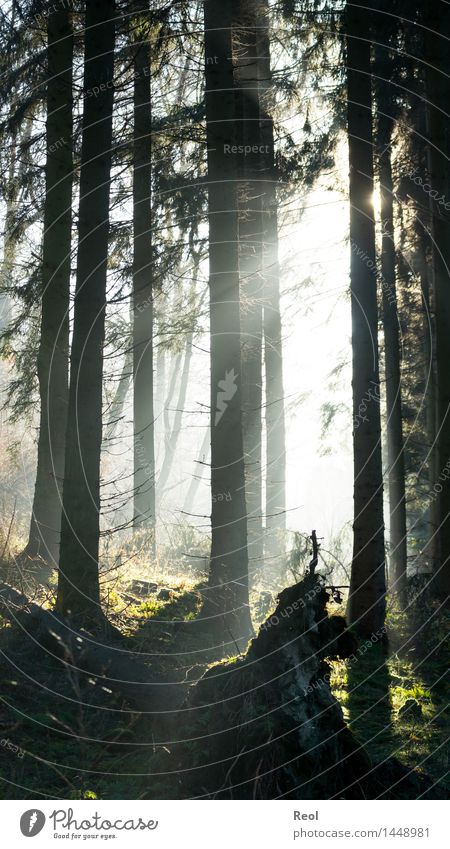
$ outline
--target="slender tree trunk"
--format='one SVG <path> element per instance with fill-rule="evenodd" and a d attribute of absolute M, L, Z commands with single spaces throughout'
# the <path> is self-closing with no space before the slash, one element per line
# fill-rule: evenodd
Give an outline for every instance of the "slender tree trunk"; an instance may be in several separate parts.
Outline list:
<path fill-rule="evenodd" d="M 435 486 L 439 476 L 439 461 L 437 443 L 437 394 L 435 296 L 436 291 L 433 240 L 433 208 L 434 200 L 429 196 L 429 214 L 426 219 L 428 225 L 423 227 L 423 222 L 419 223 L 420 233 L 419 254 L 421 258 L 420 271 L 424 326 L 424 355 L 426 371 L 426 428 L 428 448 L 428 476 L 430 495 L 429 518 L 429 540 L 426 547 L 432 573 L 436 575 L 439 562 L 439 539 L 438 535 L 439 519 L 439 503 L 433 496 L 435 492 Z M 427 93 L 427 78 L 425 77 L 424 139 L 430 138 L 430 108 Z M 431 149 L 429 144 L 425 143 L 426 178 L 429 179 L 431 174 Z"/>
<path fill-rule="evenodd" d="M 151 188 L 152 122 L 151 109 L 150 51 L 149 35 L 144 26 L 143 40 L 136 48 L 134 64 L 134 154 L 133 203 L 134 246 L 133 269 L 133 349 L 134 427 L 134 530 L 148 529 L 151 535 L 152 554 L 155 555 L 156 511 L 155 482 L 154 414 L 153 361 L 153 262 L 151 220 L 152 195 Z M 143 0 L 136 0 L 137 12 L 141 15 L 148 11 L 148 4 Z"/>
<path fill-rule="evenodd" d="M 417 226 L 419 243 L 418 248 L 419 265 L 418 269 L 420 280 L 423 310 L 423 352 L 425 371 L 426 436 L 427 440 L 428 482 L 430 498 L 428 512 L 428 538 L 424 551 L 428 560 L 430 570 L 433 574 L 438 570 L 439 556 L 438 535 L 439 519 L 438 502 L 435 496 L 435 487 L 439 477 L 439 470 L 436 441 L 437 426 L 436 391 L 435 325 L 433 298 L 435 289 L 434 278 L 434 267 L 430 259 L 433 249 L 432 242 L 422 223 Z"/>
<path fill-rule="evenodd" d="M 195 501 L 200 484 L 203 477 L 204 471 L 207 465 L 207 454 L 209 453 L 210 445 L 210 432 L 208 427 L 205 433 L 200 450 L 199 455 L 200 459 L 195 462 L 199 467 L 196 472 L 192 477 L 184 502 L 183 508 L 183 512 L 188 514 L 194 512 Z"/>
<path fill-rule="evenodd" d="M 73 43 L 72 12 L 62 8 L 50 13 L 47 20 L 48 61 L 46 141 L 47 150 L 42 267 L 42 294 L 40 339 L 37 364 L 40 400 L 40 416 L 36 479 L 29 537 L 26 554 L 31 557 L 40 556 L 51 565 L 57 566 L 59 558 L 62 490 L 64 471 L 65 434 L 68 399 L 69 330 L 73 167 L 72 146 L 73 124 L 72 86 Z"/>
<path fill-rule="evenodd" d="M 385 365 L 389 499 L 390 521 L 390 559 L 391 575 L 390 588 L 397 596 L 401 604 L 405 605 L 407 600 L 407 539 L 404 440 L 403 439 L 399 323 L 396 287 L 396 262 L 393 202 L 393 186 L 391 154 L 393 119 L 385 113 L 386 105 L 379 101 L 379 112 L 377 138 L 379 156 L 378 160 L 381 201 L 382 246 L 381 253 L 382 293 L 382 312 L 385 352 Z"/>
<path fill-rule="evenodd" d="M 169 432 L 166 438 L 165 450 L 163 462 L 158 482 L 158 487 L 162 493 L 169 479 L 175 456 L 178 440 L 181 430 L 183 414 L 187 396 L 192 355 L 194 334 L 192 329 L 188 334 L 186 341 L 185 348 L 183 368 L 181 374 L 180 384 L 176 409 L 174 413 L 172 428 L 168 428 Z M 197 285 L 199 266 L 199 257 L 195 255 L 191 290 L 190 295 L 191 303 L 194 303 Z"/>
<path fill-rule="evenodd" d="M 437 498 L 439 561 L 434 582 L 436 593 L 443 602 L 448 602 L 450 594 L 450 476 L 448 472 L 450 453 L 450 229 L 450 215 L 444 208 L 435 203 L 433 207 L 433 252 L 435 289 L 437 394 L 437 453 L 440 491 Z M 450 121 L 445 111 L 448 101 L 449 89 L 448 74 L 450 69 L 448 51 L 448 40 L 450 36 L 450 11 L 443 7 L 438 11 L 427 7 L 427 89 L 430 94 L 430 186 L 447 200 L 450 196 Z"/>
<path fill-rule="evenodd" d="M 263 222 L 264 330 L 265 396 L 266 458 L 265 552 L 268 569 L 277 573 L 283 564 L 285 549 L 286 515 L 286 436 L 283 371 L 282 328 L 280 305 L 280 280 L 278 224 L 277 177 L 275 165 L 274 125 L 271 113 L 273 108 L 272 95 L 272 77 L 270 55 L 271 49 L 269 31 L 269 5 L 267 0 L 262 0 L 259 9 L 260 16 L 258 45 L 260 92 L 260 110 L 262 153 L 261 162 L 262 166 Z"/>
<path fill-rule="evenodd" d="M 420 352 L 423 360 L 424 400 L 426 447 L 425 459 L 427 480 L 423 482 L 428 489 L 424 499 L 428 500 L 426 537 L 422 550 L 421 568 L 423 572 L 434 574 L 438 567 L 439 556 L 438 545 L 438 506 L 435 487 L 439 477 L 439 470 L 437 454 L 436 365 L 435 339 L 434 274 L 432 228 L 434 199 L 424 196 L 423 185 L 429 183 L 431 170 L 430 163 L 430 150 L 427 141 L 430 135 L 427 83 L 426 77 L 422 81 L 422 92 L 414 114 L 414 124 L 416 128 L 416 135 L 410 140 L 411 158 L 410 176 L 415 178 L 408 185 L 408 192 L 412 198 L 414 205 L 420 208 L 420 214 L 414 218 L 414 270 L 420 282 L 421 298 L 421 336 L 422 344 Z M 419 172 L 421 182 L 416 181 L 415 172 Z M 400 226 L 401 233 L 405 236 L 404 227 Z"/>
<path fill-rule="evenodd" d="M 131 347 L 125 354 L 122 369 L 114 396 L 110 404 L 108 412 L 108 422 L 106 428 L 105 441 L 111 441 L 115 436 L 123 416 L 124 409 L 131 381 L 133 365 L 133 352 Z"/>
<path fill-rule="evenodd" d="M 203 612 L 211 626 L 219 626 L 224 641 L 234 653 L 236 644 L 243 647 L 252 631 L 249 607 L 247 529 L 242 424 L 242 388 L 238 253 L 237 177 L 236 155 L 231 151 L 235 141 L 235 96 L 232 62 L 232 3 L 207 0 L 204 5 L 205 22 L 206 101 L 208 162 L 210 293 L 211 375 L 211 476 L 212 498 L 212 543 L 208 598 Z"/>
<path fill-rule="evenodd" d="M 158 419 L 162 414 L 164 407 L 165 399 L 166 377 L 166 352 L 161 342 L 159 342 L 156 366 L 156 373 L 157 377 L 155 398 L 156 416 Z"/>
<path fill-rule="evenodd" d="M 423 560 L 422 569 L 427 572 L 435 573 L 438 567 L 439 558 L 438 533 L 438 505 L 435 488 L 439 475 L 437 451 L 436 368 L 435 329 L 433 241 L 432 237 L 434 200 L 429 196 L 425 201 L 429 211 L 424 211 L 424 200 L 423 185 L 430 182 L 431 162 L 430 147 L 426 140 L 430 138 L 430 114 L 426 75 L 425 77 L 415 119 L 417 135 L 411 142 L 412 156 L 412 165 L 417 164 L 410 176 L 419 171 L 422 183 L 416 187 L 411 183 L 410 193 L 414 201 L 420 208 L 420 214 L 414 220 L 415 249 L 414 254 L 414 269 L 419 279 L 422 299 L 422 326 L 423 342 L 422 346 L 425 410 L 426 456 L 428 492 L 427 537 L 422 550 Z"/>
<path fill-rule="evenodd" d="M 348 611 L 350 622 L 363 634 L 369 635 L 384 625 L 386 593 L 383 512 L 383 491 L 379 394 L 378 324 L 376 259 L 375 254 L 375 228 L 373 202 L 373 157 L 371 47 L 366 35 L 370 22 L 370 5 L 365 2 L 363 7 L 349 4 L 347 8 L 347 34 L 348 125 L 350 181 L 351 302 L 352 306 L 353 396 L 354 429 L 353 434 L 354 462 L 354 545 Z"/>
<path fill-rule="evenodd" d="M 238 200 L 239 214 L 239 257 L 242 347 L 241 351 L 244 455 L 245 459 L 245 482 L 248 528 L 248 548 L 250 573 L 261 570 L 263 562 L 262 495 L 262 359 L 263 318 L 262 233 L 261 145 L 259 87 L 258 74 L 259 68 L 257 27 L 259 22 L 258 11 L 259 0 L 242 0 L 237 6 L 234 31 L 235 79 L 237 91 L 237 113 L 236 130 L 238 137 L 237 143 L 258 149 L 240 159 Z"/>
<path fill-rule="evenodd" d="M 80 182 L 77 271 L 70 373 L 69 404 L 63 496 L 63 512 L 57 608 L 64 613 L 98 620 L 100 603 L 99 594 L 99 573 L 100 461 L 102 437 L 102 390 L 105 325 L 112 131 L 113 82 L 116 10 L 114 0 L 86 0 L 84 98 Z M 95 97 L 94 88 L 101 91 Z"/>

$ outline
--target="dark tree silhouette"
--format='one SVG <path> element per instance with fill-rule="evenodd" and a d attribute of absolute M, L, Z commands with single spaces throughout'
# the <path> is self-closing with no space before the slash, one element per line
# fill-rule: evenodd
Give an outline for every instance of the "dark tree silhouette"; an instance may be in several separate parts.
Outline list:
<path fill-rule="evenodd" d="M 350 622 L 364 634 L 370 634 L 383 624 L 385 613 L 385 570 L 380 408 L 379 401 L 378 316 L 373 191 L 374 185 L 372 109 L 371 45 L 366 35 L 371 24 L 370 2 L 357 5 L 348 3 L 345 19 L 347 36 L 347 72 L 350 217 L 351 278 L 353 376 L 352 382 L 354 426 L 353 440 L 354 454 L 354 543 L 348 611 Z"/>
<path fill-rule="evenodd" d="M 39 556 L 53 566 L 58 564 L 61 521 L 62 486 L 64 471 L 65 433 L 68 401 L 69 331 L 73 165 L 73 112 L 72 79 L 73 47 L 72 12 L 62 7 L 50 12 L 47 21 L 47 99 L 46 144 L 47 153 L 42 260 L 42 303 L 38 363 L 40 414 L 36 480 L 28 544 L 25 553 L 31 557 Z"/>
<path fill-rule="evenodd" d="M 205 617 L 211 617 L 210 622 L 219 626 L 224 639 L 234 653 L 237 644 L 243 646 L 251 633 L 248 591 L 248 554 L 242 423 L 242 385 L 238 247 L 237 178 L 237 154 L 234 150 L 236 110 L 232 58 L 232 43 L 233 3 L 208 0 L 204 3 L 205 17 L 206 103 L 208 160 L 211 369 L 211 476 L 212 498 L 212 542 L 208 600 L 204 610 Z"/>
<path fill-rule="evenodd" d="M 93 0 L 87 0 L 85 23 L 84 95 L 80 184 L 77 267 L 73 335 L 70 370 L 69 407 L 66 446 L 60 562 L 57 602 L 57 609 L 65 614 L 79 615 L 99 621 L 99 571 L 100 457 L 102 438 L 102 388 L 109 222 L 109 206 L 112 134 L 113 78 L 115 35 L 115 0 L 104 0 L 101 5 Z"/>
<path fill-rule="evenodd" d="M 152 155 L 151 70 L 149 33 L 144 14 L 148 9 L 148 4 L 143 0 L 136 0 L 136 21 L 141 25 L 136 27 L 136 51 L 134 61 L 134 112 L 133 205 L 134 246 L 133 265 L 133 392 L 134 414 L 134 526 L 136 530 L 147 528 L 152 532 L 154 554 L 156 523 L 153 364 L 153 282 L 151 160 Z"/>

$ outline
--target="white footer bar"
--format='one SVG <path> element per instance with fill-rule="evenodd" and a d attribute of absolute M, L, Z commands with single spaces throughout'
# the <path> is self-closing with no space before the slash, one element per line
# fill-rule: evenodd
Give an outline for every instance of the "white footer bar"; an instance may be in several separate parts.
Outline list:
<path fill-rule="evenodd" d="M 449 803 L 436 801 L 194 801 L 35 801 L 0 801 L 2 847 L 13 849 L 29 844 L 36 848 L 73 845 L 107 845 L 125 849 L 144 845 L 150 849 L 174 849 L 188 847 L 199 849 L 250 849 L 255 847 L 281 849 L 300 847 L 370 847 L 426 847 L 440 849 L 449 844 L 450 827 L 443 817 Z"/>

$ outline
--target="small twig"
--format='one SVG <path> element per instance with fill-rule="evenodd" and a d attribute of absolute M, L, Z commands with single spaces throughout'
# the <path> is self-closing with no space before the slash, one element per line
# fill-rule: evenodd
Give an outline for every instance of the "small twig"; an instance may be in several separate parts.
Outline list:
<path fill-rule="evenodd" d="M 309 564 L 310 575 L 313 576 L 317 565 L 318 561 L 320 546 L 318 542 L 317 537 L 316 530 L 312 530 L 312 533 L 310 538 L 312 542 L 312 559 Z"/>

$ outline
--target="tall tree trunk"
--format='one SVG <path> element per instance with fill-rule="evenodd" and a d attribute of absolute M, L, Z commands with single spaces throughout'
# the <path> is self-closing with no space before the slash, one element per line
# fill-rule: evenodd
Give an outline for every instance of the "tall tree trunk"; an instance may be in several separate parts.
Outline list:
<path fill-rule="evenodd" d="M 280 279 L 278 225 L 277 179 L 275 161 L 274 128 L 272 114 L 273 109 L 271 59 L 271 48 L 269 30 L 269 0 L 261 0 L 259 8 L 258 45 L 260 92 L 260 108 L 262 155 L 261 189 L 263 193 L 263 228 L 264 330 L 265 396 L 266 458 L 265 552 L 268 570 L 277 573 L 282 565 L 285 551 L 286 511 L 286 437 L 283 368 L 282 331 L 280 304 Z"/>
<path fill-rule="evenodd" d="M 60 562 L 57 607 L 61 612 L 98 620 L 100 602 L 98 558 L 99 551 L 100 485 L 100 462 L 102 435 L 102 394 L 109 222 L 115 28 L 115 0 L 86 0 L 84 100 L 80 180 L 77 269 L 70 376 L 68 425 L 67 429 Z"/>
<path fill-rule="evenodd" d="M 29 537 L 26 554 L 31 557 L 39 555 L 51 565 L 57 566 L 59 558 L 62 488 L 64 468 L 65 435 L 68 400 L 69 332 L 73 168 L 72 142 L 73 126 L 72 84 L 73 42 L 72 11 L 62 8 L 50 13 L 47 20 L 48 61 L 46 140 L 47 151 L 42 266 L 42 294 L 40 339 L 37 365 L 40 401 L 40 416 L 36 479 Z"/>
<path fill-rule="evenodd" d="M 424 334 L 425 342 L 424 351 L 427 370 L 426 379 L 426 424 L 428 447 L 428 477 L 431 496 L 439 476 L 439 455 L 437 443 L 437 384 L 436 361 L 436 311 L 435 296 L 436 290 L 433 233 L 433 208 L 434 200 L 429 196 L 428 228 L 421 227 L 421 243 L 420 248 L 423 259 L 421 270 L 421 287 L 424 310 Z M 435 498 L 431 497 L 429 511 L 430 537 L 428 548 L 432 573 L 437 574 L 440 553 L 438 532 L 439 524 L 439 503 Z M 425 139 L 430 138 L 430 106 L 426 96 L 425 113 Z M 426 144 L 427 177 L 431 177 L 431 146 Z M 427 91 L 427 82 L 425 78 L 425 91 Z"/>
<path fill-rule="evenodd" d="M 156 512 L 155 479 L 153 354 L 153 259 L 151 222 L 152 202 L 151 181 L 152 129 L 149 31 L 145 28 L 138 28 L 141 41 L 137 47 L 134 62 L 134 148 L 133 171 L 133 216 L 134 238 L 133 273 L 133 371 L 134 445 L 134 530 L 146 529 L 150 532 L 152 553 L 155 554 Z M 136 10 L 138 15 L 148 14 L 148 3 L 144 0 L 136 0 Z"/>
<path fill-rule="evenodd" d="M 156 365 L 156 374 L 157 378 L 156 382 L 155 401 L 155 408 L 156 418 L 159 418 L 163 412 L 165 400 L 166 378 L 166 352 L 161 341 L 159 341 Z"/>
<path fill-rule="evenodd" d="M 353 378 L 352 384 L 354 425 L 353 436 L 354 464 L 354 544 L 348 610 L 349 620 L 363 634 L 369 635 L 384 624 L 386 593 L 383 512 L 383 491 L 379 394 L 378 322 L 375 244 L 372 113 L 371 42 L 360 34 L 367 33 L 370 24 L 370 5 L 366 2 L 358 7 L 348 3 L 346 19 L 347 29 L 347 58 L 350 221 Z"/>
<path fill-rule="evenodd" d="M 387 423 L 388 469 L 390 527 L 390 569 L 391 573 L 390 588 L 397 596 L 401 604 L 405 606 L 407 599 L 407 539 L 404 442 L 403 437 L 399 327 L 396 287 L 396 261 L 393 204 L 393 185 L 391 155 L 393 120 L 386 112 L 386 104 L 378 102 L 379 113 L 377 135 L 379 179 L 380 183 L 382 240 L 381 255 L 382 289 L 382 313 L 385 354 L 386 405 Z"/>
<path fill-rule="evenodd" d="M 263 561 L 262 498 L 262 339 L 263 335 L 262 216 L 260 111 L 258 74 L 259 68 L 257 27 L 259 22 L 258 11 L 259 0 L 242 0 L 237 5 L 234 28 L 235 81 L 237 92 L 237 143 L 253 149 L 251 153 L 240 157 L 238 198 L 239 218 L 239 257 L 242 347 L 241 352 L 244 456 L 245 460 L 245 485 L 247 509 L 249 566 L 250 574 L 261 569 Z"/>
<path fill-rule="evenodd" d="M 426 497 L 428 501 L 426 537 L 422 551 L 423 559 L 421 566 L 424 571 L 434 574 L 438 567 L 439 554 L 438 547 L 438 513 L 435 486 L 439 476 L 437 447 L 436 370 L 435 329 L 433 241 L 432 237 L 434 200 L 430 197 L 424 198 L 423 185 L 430 182 L 431 166 L 430 147 L 426 140 L 430 138 L 430 113 L 426 74 L 422 82 L 422 91 L 414 114 L 416 133 L 411 140 L 411 166 L 416 165 L 409 175 L 415 179 L 408 186 L 408 191 L 415 205 L 420 208 L 420 214 L 414 218 L 414 270 L 419 280 L 422 300 L 421 321 L 421 332 L 423 336 L 421 351 L 423 362 L 424 396 L 426 447 L 426 455 L 424 459 L 427 469 L 427 484 L 428 489 Z M 415 177 L 418 170 L 421 183 Z M 425 41 L 425 30 L 421 36 Z"/>
<path fill-rule="evenodd" d="M 125 352 L 122 369 L 114 396 L 111 401 L 108 411 L 108 420 L 104 440 L 105 442 L 113 440 L 121 422 L 132 376 L 133 358 L 133 351 L 131 347 Z"/>
<path fill-rule="evenodd" d="M 420 281 L 423 311 L 423 354 L 425 370 L 425 387 L 427 456 L 429 496 L 427 541 L 424 550 L 431 571 L 434 575 L 438 568 L 439 556 L 438 535 L 439 519 L 438 502 L 435 496 L 435 486 L 439 477 L 439 470 L 436 441 L 437 428 L 436 388 L 435 327 L 435 313 L 433 300 L 435 291 L 434 276 L 434 264 L 430 260 L 433 250 L 433 246 L 429 235 L 422 222 L 418 222 L 417 230 L 418 246 L 417 250 L 418 260 L 418 270 Z M 432 227 L 431 221 L 429 225 L 431 233 Z"/>
<path fill-rule="evenodd" d="M 204 475 L 204 471 L 207 465 L 207 457 L 210 447 L 210 432 L 208 427 L 203 438 L 199 454 L 199 458 L 196 462 L 196 466 L 199 467 L 192 476 L 183 505 L 183 512 L 189 515 L 194 512 L 195 501 L 199 487 Z"/>
<path fill-rule="evenodd" d="M 242 390 L 238 252 L 237 177 L 236 154 L 231 151 L 235 141 L 235 96 L 232 61 L 232 3 L 218 0 L 206 0 L 204 5 L 205 27 L 206 99 L 208 162 L 211 366 L 211 476 L 212 498 L 212 543 L 208 598 L 203 611 L 211 627 L 218 626 L 224 641 L 235 652 L 234 644 L 244 645 L 252 631 L 249 607 L 247 531 L 242 425 Z"/>
<path fill-rule="evenodd" d="M 450 592 L 450 477 L 446 472 L 450 456 L 450 225 L 449 212 L 434 202 L 433 207 L 433 259 L 434 263 L 437 394 L 437 457 L 439 477 L 435 484 L 441 488 L 438 497 L 438 533 L 439 561 L 434 582 L 436 592 L 440 599 L 448 603 Z M 446 112 L 449 92 L 449 71 L 448 40 L 450 36 L 450 10 L 441 3 L 438 10 L 426 6 L 427 44 L 427 88 L 430 100 L 430 182 L 432 189 L 448 201 L 450 197 L 450 120 Z"/>
<path fill-rule="evenodd" d="M 168 426 L 168 431 L 165 442 L 165 451 L 161 470 L 158 481 L 158 487 L 162 493 L 169 479 L 175 456 L 179 435 L 181 431 L 183 414 L 187 396 L 192 355 L 193 348 L 194 330 L 189 331 L 186 339 L 183 368 L 181 374 L 178 398 L 174 415 L 172 427 Z M 190 294 L 190 298 L 191 304 L 195 303 L 198 275 L 199 271 L 200 257 L 197 253 L 193 255 L 193 273 Z"/>
<path fill-rule="evenodd" d="M 183 358 L 181 351 L 172 358 L 171 372 L 166 399 L 165 400 L 163 413 L 164 435 L 164 455 L 160 473 L 158 479 L 158 491 L 162 494 L 169 475 L 172 462 L 169 458 L 171 454 L 170 446 L 173 435 L 169 412 L 177 402 L 175 400 L 175 392 L 178 378 Z M 184 362 L 186 367 L 186 356 Z M 183 383 L 183 374 L 181 380 Z M 190 360 L 190 355 L 188 361 Z"/>

